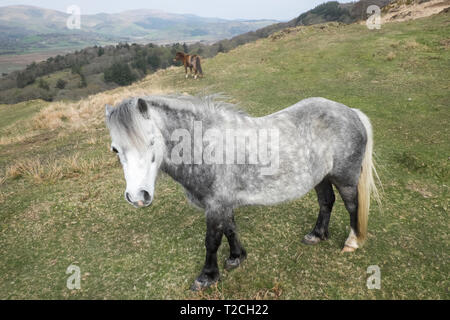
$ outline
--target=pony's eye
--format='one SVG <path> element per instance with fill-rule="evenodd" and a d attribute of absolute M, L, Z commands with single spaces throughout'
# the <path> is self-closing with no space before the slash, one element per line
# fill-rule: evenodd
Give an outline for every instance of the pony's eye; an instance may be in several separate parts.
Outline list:
<path fill-rule="evenodd" d="M 117 154 L 118 152 L 118 150 L 116 148 L 112 147 L 112 151 Z"/>

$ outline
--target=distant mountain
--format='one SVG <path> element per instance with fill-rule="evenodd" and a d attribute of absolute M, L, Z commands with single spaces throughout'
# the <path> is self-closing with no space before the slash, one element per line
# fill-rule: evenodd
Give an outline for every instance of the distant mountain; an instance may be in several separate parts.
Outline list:
<path fill-rule="evenodd" d="M 276 20 L 228 20 L 216 18 L 206 18 L 188 14 L 174 14 L 153 10 L 133 10 L 115 14 L 102 13 L 93 15 L 81 15 L 81 30 L 69 30 L 66 25 L 69 14 L 53 10 L 30 6 L 19 6 L 0 7 L 0 54 L 42 51 L 58 48 L 81 48 L 86 46 L 104 44 L 122 41 L 141 43 L 153 42 L 158 43 L 191 42 L 203 40 L 209 42 L 231 37 L 272 24 Z"/>
<path fill-rule="evenodd" d="M 304 26 L 335 21 L 348 24 L 361 20 L 366 19 L 368 16 L 366 12 L 368 7 L 371 5 L 376 5 L 382 8 L 394 1 L 392 0 L 360 0 L 360 1 L 345 3 L 340 3 L 336 1 L 331 1 L 323 3 L 312 9 L 287 22 L 278 23 L 266 26 L 255 31 L 250 31 L 229 39 L 221 40 L 213 45 L 222 48 L 218 51 L 227 51 L 239 45 L 254 41 L 258 39 L 267 37 L 272 34 L 281 30 L 298 26 Z M 423 2 L 429 0 L 418 0 Z"/>

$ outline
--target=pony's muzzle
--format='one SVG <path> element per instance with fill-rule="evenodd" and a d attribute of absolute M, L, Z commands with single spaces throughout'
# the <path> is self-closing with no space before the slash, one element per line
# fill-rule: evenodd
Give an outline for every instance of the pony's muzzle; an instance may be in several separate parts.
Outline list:
<path fill-rule="evenodd" d="M 152 197 L 148 191 L 144 190 L 139 190 L 136 196 L 137 197 L 132 197 L 129 192 L 125 192 L 125 199 L 131 204 L 137 208 L 140 208 L 149 206 L 152 202 Z"/>

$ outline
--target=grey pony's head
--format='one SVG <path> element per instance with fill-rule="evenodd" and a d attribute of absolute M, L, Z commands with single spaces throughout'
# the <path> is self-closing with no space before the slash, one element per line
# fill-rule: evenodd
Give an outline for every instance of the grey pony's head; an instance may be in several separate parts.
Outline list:
<path fill-rule="evenodd" d="M 163 158 L 163 148 L 161 135 L 153 121 L 150 112 L 147 100 L 142 98 L 134 98 L 124 100 L 115 107 L 106 104 L 105 110 L 106 122 L 111 138 L 111 150 L 117 154 L 123 167 L 126 184 L 125 197 L 126 201 L 136 207 L 145 207 L 150 205 L 153 200 L 157 175 Z"/>

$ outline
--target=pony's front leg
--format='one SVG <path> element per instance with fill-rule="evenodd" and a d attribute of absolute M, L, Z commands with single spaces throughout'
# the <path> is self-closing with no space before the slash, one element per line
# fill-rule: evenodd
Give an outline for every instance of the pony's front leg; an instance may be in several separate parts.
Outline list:
<path fill-rule="evenodd" d="M 234 220 L 234 216 L 231 209 L 227 212 L 224 230 L 225 235 L 227 238 L 230 248 L 230 256 L 226 259 L 225 264 L 225 269 L 230 270 L 236 268 L 245 260 L 247 255 L 246 250 L 242 246 L 239 240 L 238 235 L 236 229 L 236 225 Z"/>
<path fill-rule="evenodd" d="M 198 74 L 198 70 L 194 67 L 194 79 L 197 79 Z"/>
<path fill-rule="evenodd" d="M 200 275 L 196 279 L 191 287 L 191 290 L 196 291 L 210 286 L 218 281 L 220 276 L 217 260 L 217 251 L 221 243 L 224 231 L 223 214 L 222 210 L 207 210 L 206 215 L 207 229 L 205 241 L 206 251 L 206 256 L 205 263 Z"/>
<path fill-rule="evenodd" d="M 185 77 L 187 80 L 188 76 L 188 68 L 186 64 L 185 66 Z"/>

